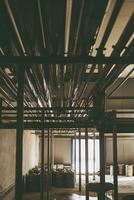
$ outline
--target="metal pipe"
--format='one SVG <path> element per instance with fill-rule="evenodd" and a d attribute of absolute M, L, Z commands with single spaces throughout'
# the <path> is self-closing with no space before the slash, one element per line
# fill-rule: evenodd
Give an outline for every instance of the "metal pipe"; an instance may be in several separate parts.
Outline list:
<path fill-rule="evenodd" d="M 88 85 L 86 82 L 83 87 L 82 91 L 78 98 L 80 101 L 81 98 L 84 94 L 88 86 Z M 96 65 L 92 65 L 90 72 L 90 75 L 94 75 L 93 74 L 93 73 L 96 67 Z M 101 24 L 98 29 L 97 33 L 96 34 L 96 40 L 95 43 L 97 41 L 100 29 L 102 24 Z M 88 78 L 88 83 L 92 77 L 93 76 L 91 76 Z M 106 10 L 109 8 L 109 4 L 111 3 L 108 3 Z M 102 23 L 103 23 L 105 16 L 104 14 L 102 21 Z M 90 55 L 92 55 L 93 47 L 90 53 Z M 105 10 L 105 12 L 106 12 L 106 11 Z M 104 46 L 103 47 L 104 49 Z M 101 48 L 102 48 L 102 47 L 101 46 Z"/>
<path fill-rule="evenodd" d="M 37 73 L 37 78 L 39 81 L 40 83 L 40 78 L 38 78 L 38 73 L 36 72 L 39 72 L 42 80 L 42 83 L 44 91 L 43 94 L 45 91 L 46 98 L 47 96 L 47 101 L 50 108 L 52 106 L 51 102 L 51 98 L 49 89 L 48 89 L 45 77 L 43 71 L 43 65 L 39 65 L 38 69 L 38 71 L 36 67 L 35 76 Z"/>
<path fill-rule="evenodd" d="M 118 89 L 125 83 L 133 72 L 134 70 L 134 68 L 132 68 L 132 70 L 128 73 L 126 77 L 124 78 L 123 79 L 113 90 L 109 93 L 107 97 L 109 97 Z"/>
<path fill-rule="evenodd" d="M 4 78 L 5 79 L 8 85 L 12 88 L 12 93 L 13 91 L 16 95 L 17 91 L 17 87 L 16 89 L 15 84 L 4 71 L 4 69 L 3 71 L 0 67 L 0 73 L 3 79 Z"/>
<path fill-rule="evenodd" d="M 107 26 L 102 39 L 100 44 L 98 54 L 103 52 L 101 51 L 104 49 L 104 45 L 105 46 L 108 39 L 111 33 L 113 27 L 118 16 L 123 4 L 125 0 L 118 0 L 118 2 L 117 0 L 113 9 L 113 11 Z"/>
<path fill-rule="evenodd" d="M 87 82 L 85 82 L 81 93 L 78 98 L 79 100 L 83 97 L 86 90 L 88 86 L 88 83 L 91 79 L 93 75 L 93 73 L 96 67 L 95 63 L 94 65 L 91 66 L 90 75 L 88 78 Z M 101 31 L 101 27 L 103 27 L 103 22 L 105 21 L 106 15 L 107 14 L 105 14 L 102 20 L 102 22 L 98 29 L 97 33 L 96 34 L 96 39 L 95 44 L 97 42 L 99 33 Z M 112 0 L 108 2 L 107 7 L 105 13 L 107 13 L 107 11 L 109 8 L 111 4 Z M 93 49 L 96 47 L 93 46 L 91 50 L 90 55 L 92 55 Z"/>
<path fill-rule="evenodd" d="M 10 80 L 10 77 L 6 74 L 8 73 L 4 72 L 4 70 L 0 69 L 0 73 L 1 75 L 4 79 L 5 84 L 10 91 L 14 98 L 15 99 L 16 99 L 17 93 L 17 88 L 15 87 L 16 83 L 15 84 L 11 78 Z M 25 85 L 24 92 L 24 98 L 25 98 L 25 92 L 26 94 L 27 92 L 27 96 L 30 100 L 30 96 L 29 91 L 28 93 Z M 0 48 L 0 53 L 1 51 L 2 56 L 6 56 L 5 55 L 4 51 Z M 6 96 L 6 100 L 8 100 L 10 103 L 9 98 L 8 96 L 7 98 L 7 95 L 3 95 Z M 25 105 L 29 105 L 28 104 L 25 100 L 25 99 L 24 100 Z M 3 91 L 2 94 L 6 92 L 4 91 Z"/>
<path fill-rule="evenodd" d="M 88 161 L 89 161 L 88 146 L 88 128 L 85 128 L 85 184 L 86 196 L 86 200 L 90 199 L 89 198 L 89 194 L 87 189 L 87 185 L 89 182 L 89 165 Z"/>
<path fill-rule="evenodd" d="M 12 98 L 16 99 L 17 94 L 17 90 L 14 86 L 14 85 L 10 79 L 2 69 L 0 67 L 0 74 L 2 78 L 1 80 L 1 84 L 2 84 L 7 87 L 7 88 L 9 92 L 12 97 Z"/>
<path fill-rule="evenodd" d="M 11 101 L 11 97 L 10 99 L 8 92 L 4 90 L 6 89 L 2 88 L 2 86 L 0 86 L 0 93 L 3 97 L 5 99 L 9 102 Z"/>
<path fill-rule="evenodd" d="M 25 87 L 25 97 L 28 97 L 31 103 L 31 106 L 36 107 L 37 103 L 37 99 L 33 92 L 32 90 L 31 92 L 31 90 L 28 86 L 27 84 Z M 33 102 L 32 103 L 32 101 L 33 101 Z"/>
<path fill-rule="evenodd" d="M 4 103 L 5 102 L 7 105 L 8 106 L 12 108 L 14 107 L 10 102 L 9 103 L 5 97 L 2 97 L 1 97 Z M 0 87 L 0 93 L 1 95 L 1 90 L 2 91 Z M 2 95 L 3 96 L 3 93 Z"/>
<path fill-rule="evenodd" d="M 116 45 L 110 57 L 119 56 L 122 51 L 124 48 L 125 44 L 126 44 L 133 33 L 132 27 L 134 24 L 134 14 L 132 14 L 124 30 L 117 43 L 116 44 Z M 97 82 L 88 95 L 88 100 L 90 100 L 94 93 L 100 89 L 102 85 L 105 81 L 105 77 L 106 77 L 110 70 L 113 65 L 113 63 L 110 64 L 105 66 L 105 67 L 102 71 L 100 77 Z M 121 64 L 125 64 L 125 63 L 119 63 Z M 124 56 L 122 57 L 126 57 L 128 56 Z M 134 62 L 130 63 L 133 64 L 133 63 Z M 126 63 L 126 65 L 127 64 L 129 63 Z M 115 64 L 117 64 L 116 62 Z"/>
<path fill-rule="evenodd" d="M 81 191 L 81 130 L 79 128 L 79 191 Z"/>
<path fill-rule="evenodd" d="M 15 19 L 13 15 L 12 11 L 9 4 L 7 0 L 3 1 L 5 2 L 5 5 L 9 15 L 11 21 L 17 37 L 21 47 L 23 54 L 26 55 L 25 47 L 24 46 L 21 38 L 20 35 L 17 25 L 15 21 Z M 40 1 L 38 0 L 39 14 L 39 15 L 41 22 L 41 28 L 42 32 L 43 30 L 42 24 L 43 26 L 42 20 L 42 16 L 40 4 Z M 43 36 L 43 42 L 45 48 L 45 40 Z M 41 35 L 44 36 L 44 34 Z"/>
<path fill-rule="evenodd" d="M 102 89 L 106 90 L 111 83 L 113 84 L 118 77 L 122 72 L 128 65 L 125 64 L 121 66 L 119 65 L 114 67 L 107 77 L 106 76 L 105 82 L 103 81 L 104 82 L 102 88 L 100 89 L 104 90 Z M 133 43 L 134 45 L 133 41 L 125 51 L 123 55 L 123 56 L 127 56 L 125 57 L 133 55 L 134 51 L 134 48 Z"/>
<path fill-rule="evenodd" d="M 42 122 L 41 137 L 41 194 L 40 199 L 43 200 L 44 200 L 44 163 L 45 165 L 44 160 L 44 112 L 42 109 Z"/>
<path fill-rule="evenodd" d="M 10 86 L 11 85 L 8 85 L 6 81 L 3 79 L 1 79 L 0 82 L 0 86 L 4 92 L 2 93 L 7 93 L 10 97 L 12 99 L 16 99 L 16 96 L 18 95 L 15 95 Z"/>
<path fill-rule="evenodd" d="M 33 76 L 33 71 L 31 70 L 27 70 L 27 75 L 26 73 L 27 77 L 28 83 L 31 89 L 33 90 L 34 94 L 35 95 L 36 95 L 37 100 L 40 100 L 41 104 L 40 102 L 41 105 L 39 106 L 43 107 L 44 104 L 43 103 L 41 98 L 41 94 L 39 89 L 38 86 L 37 82 L 35 82 L 35 80 Z"/>
<path fill-rule="evenodd" d="M 28 75 L 28 72 L 26 72 L 26 78 L 27 84 L 31 90 L 36 99 L 38 99 L 38 96 L 36 91 L 30 78 Z"/>
<path fill-rule="evenodd" d="M 76 52 L 78 41 L 80 31 L 80 27 L 82 20 L 83 12 L 84 10 L 85 0 L 83 0 L 81 4 L 81 7 L 79 17 L 77 28 L 76 34 L 74 47 L 73 51 L 73 55 L 77 54 L 76 53 Z"/>
<path fill-rule="evenodd" d="M 91 80 L 92 76 L 89 76 L 87 82 L 85 83 L 84 84 L 83 90 L 82 90 L 81 94 L 80 94 L 78 99 L 81 99 L 83 96 L 88 86 L 89 81 Z M 95 69 L 96 65 L 92 65 L 92 67 L 90 71 L 90 75 L 92 75 Z"/>
<path fill-rule="evenodd" d="M 40 2 L 40 0 L 37 0 L 39 13 L 40 23 L 41 26 L 41 30 L 43 43 L 44 50 L 46 47 L 46 43 L 44 31 L 43 21 L 42 16 L 42 12 Z"/>
<path fill-rule="evenodd" d="M 6 0 L 4 0 L 5 6 L 6 8 L 10 19 L 13 27 L 15 31 L 15 33 L 17 37 L 23 53 L 25 56 L 26 54 L 25 48 L 20 35 L 17 25 L 15 21 L 15 19 L 12 12 L 11 8 L 8 1 Z M 14 84 L 12 84 L 12 85 L 14 89 Z M 25 104 L 27 105 L 26 101 Z M 2 50 L 1 52 L 3 53 Z M 11 84 L 11 79 L 10 82 Z M 15 89 L 14 92 L 16 89 L 15 87 Z"/>
<path fill-rule="evenodd" d="M 46 106 L 46 103 L 44 99 L 45 99 L 44 96 L 44 91 L 42 89 L 39 79 L 37 75 L 37 71 L 33 70 L 35 69 L 33 67 L 31 71 L 33 78 L 33 82 L 37 83 L 36 84 L 38 97 L 40 96 L 40 102 L 42 103 L 42 107 Z"/>
<path fill-rule="evenodd" d="M 67 2 L 66 9 L 66 15 L 65 30 L 65 54 L 68 54 L 69 40 L 70 31 L 71 19 L 72 6 L 72 2 L 74 1 L 70 0 L 67 0 L 69 1 L 65 1 Z"/>
<path fill-rule="evenodd" d="M 23 137 L 24 123 L 23 119 L 24 111 L 24 103 L 23 105 L 24 97 L 24 88 L 25 72 L 25 68 L 18 68 L 18 84 L 17 101 L 17 122 L 16 139 L 16 168 L 15 185 L 15 200 L 22 200 L 22 183 L 23 177 L 22 179 L 23 174 L 22 173 L 23 155 Z"/>
<path fill-rule="evenodd" d="M 124 47 L 133 33 L 132 28 L 131 28 L 134 24 L 134 14 L 132 14 L 123 32 L 116 45 L 114 48 L 114 50 L 111 55 L 111 56 L 115 56 L 120 55 L 122 51 L 124 48 Z M 133 48 L 132 41 L 130 45 L 129 43 L 129 47 L 128 46 L 126 50 L 123 55 L 123 56 L 127 56 L 125 55 L 129 50 L 130 47 L 131 49 L 131 45 Z M 107 66 L 107 68 L 106 66 L 107 70 L 105 70 L 105 75 L 110 74 L 108 74 L 111 67 L 112 66 Z M 113 70 L 114 72 L 115 68 L 115 66 Z M 128 56 L 130 55 L 126 55 Z"/>
<path fill-rule="evenodd" d="M 11 8 L 8 2 L 8 0 L 4 0 L 5 5 L 9 16 L 14 29 L 19 42 L 23 53 L 25 56 L 26 53 L 24 45 L 21 39 L 19 31 L 17 25 L 15 21 L 15 19 L 12 12 Z"/>
<path fill-rule="evenodd" d="M 78 72 L 77 67 L 73 68 L 75 69 L 74 74 L 74 81 L 76 76 L 77 78 L 76 83 L 73 88 L 72 93 L 74 94 L 75 92 L 75 94 L 73 98 L 73 99 L 76 103 L 78 98 L 79 100 L 78 95 L 79 88 L 81 85 L 81 78 L 83 73 L 85 69 L 85 66 L 81 67 L 79 65 L 80 70 L 79 71 L 79 75 Z M 90 40 L 88 46 L 89 46 L 88 49 L 90 50 L 93 45 L 94 42 L 95 44 L 95 39 L 94 35 L 98 35 L 96 33 L 100 22 L 98 20 L 98 24 L 96 24 L 96 26 L 93 31 L 95 32 L 91 32 L 91 31 L 87 34 L 90 35 Z M 89 13 L 92 13 L 92 15 L 94 14 L 93 9 L 95 9 L 95 5 L 94 1 L 91 1 L 90 4 L 89 11 L 90 9 Z M 79 18 L 80 22 L 78 22 L 81 23 L 82 15 L 85 2 L 86 1 L 82 1 L 83 4 L 82 5 L 80 16 L 80 20 Z M 105 6 L 103 5 L 103 6 L 101 5 L 102 8 L 102 12 L 106 10 L 105 9 L 107 4 L 107 2 Z M 90 25 L 88 24 L 89 25 L 85 24 L 88 26 L 92 26 L 92 24 L 91 22 Z M 99 16 L 102 18 L 103 18 L 103 15 Z M 87 88 L 85 88 L 81 91 L 83 91 Z M 78 28 L 81 25 L 79 24 Z M 77 38 L 76 38 L 77 40 L 79 39 Z M 84 50 L 85 49 L 81 50 L 84 51 Z M 86 52 L 86 53 L 90 54 L 87 52 Z M 103 2 L 104 5 L 105 3 Z M 78 48 L 81 49 L 83 48 Z M 76 75 L 77 72 L 77 77 Z M 81 53 L 83 53 L 82 51 Z M 88 8 L 88 5 L 87 6 Z M 79 29 L 78 30 L 79 32 Z M 81 94 L 80 95 L 81 97 Z"/>
<path fill-rule="evenodd" d="M 85 0 L 82 1 L 82 2 L 79 18 L 77 28 L 76 34 L 74 47 L 73 51 L 73 55 L 77 54 L 76 53 L 78 40 L 80 31 L 80 27 L 82 19 L 83 13 L 84 8 Z M 70 83 L 72 83 L 68 85 L 70 85 L 69 90 L 68 98 L 69 100 L 77 89 L 77 84 L 75 88 L 74 81 L 70 79 Z M 74 72 L 73 79 L 75 80 L 76 75 L 76 71 L 78 74 L 77 68 L 78 67 L 74 66 Z M 72 85 L 73 82 L 73 87 Z"/>
<path fill-rule="evenodd" d="M 37 0 L 39 13 L 39 16 L 41 28 L 42 37 L 44 50 L 45 48 L 46 50 L 47 45 L 46 47 L 46 42 L 44 30 L 43 20 L 41 7 L 40 0 Z M 43 78 L 43 85 L 46 92 L 46 95 L 48 99 L 48 103 L 49 107 L 53 106 L 51 104 L 51 99 L 49 89 L 47 87 L 46 81 L 44 76 L 43 73 L 43 69 L 41 74 Z M 43 68 L 42 64 L 40 67 L 39 65 L 39 70 L 41 66 Z"/>

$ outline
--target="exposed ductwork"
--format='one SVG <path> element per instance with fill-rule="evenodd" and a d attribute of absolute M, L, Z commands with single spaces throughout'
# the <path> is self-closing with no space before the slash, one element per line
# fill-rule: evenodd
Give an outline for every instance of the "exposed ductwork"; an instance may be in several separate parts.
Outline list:
<path fill-rule="evenodd" d="M 26 1 L 21 2 L 14 0 L 4 0 L 2 3 L 2 7 L 6 12 L 1 12 L 1 17 L 8 26 L 1 28 L 4 30 L 10 31 L 10 36 L 5 35 L 3 42 L 0 40 L 1 44 L 0 48 L 1 56 L 15 55 L 32 56 L 47 56 L 54 55 L 65 56 L 93 55 L 96 50 L 96 42 L 99 41 L 99 47 L 96 56 L 103 56 L 103 50 L 105 50 L 106 44 L 110 41 L 111 33 L 116 22 L 119 17 L 123 7 L 126 2 L 120 0 L 113 3 L 106 0 L 101 1 L 93 0 L 88 1 L 86 0 L 71 0 L 55 2 L 54 5 L 52 0 L 48 1 L 36 0 L 28 2 L 26 16 L 24 16 L 24 11 L 26 7 Z M 127 65 L 115 65 L 111 64 L 107 65 L 97 65 L 93 64 L 89 65 L 71 63 L 73 64 L 30 64 L 30 66 L 26 66 L 24 97 L 24 104 L 27 106 L 33 106 L 48 107 L 59 106 L 63 107 L 70 106 L 85 105 L 85 100 L 89 99 L 89 105 L 93 96 L 99 91 L 106 90 L 111 84 L 114 85 L 120 73 L 125 69 Z M 0 85 L 0 93 L 4 100 L 11 103 L 16 101 L 17 89 L 17 69 L 19 66 L 15 64 L 11 66 L 1 66 L 0 71 L 1 78 Z M 128 22 L 117 42 L 110 56 L 112 57 L 119 56 L 133 56 L 133 42 L 132 38 L 133 30 L 133 24 L 134 18 L 132 14 Z M 122 82 L 119 87 L 124 83 L 132 72 L 130 72 Z M 105 30 L 103 34 L 100 33 L 105 23 Z M 111 10 L 111 15 L 107 17 L 107 13 L 110 8 Z M 27 16 L 30 12 L 31 14 L 28 20 L 26 20 Z M 9 73 L 4 72 L 7 67 Z M 97 69 L 97 77 L 95 73 Z M 92 84 L 92 78 L 94 81 Z"/>

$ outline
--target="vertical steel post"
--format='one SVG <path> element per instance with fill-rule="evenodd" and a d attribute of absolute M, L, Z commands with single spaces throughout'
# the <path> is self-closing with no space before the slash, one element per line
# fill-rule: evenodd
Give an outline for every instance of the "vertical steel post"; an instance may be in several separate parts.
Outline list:
<path fill-rule="evenodd" d="M 105 151 L 104 146 L 104 133 L 102 129 L 102 127 L 99 134 L 100 148 L 100 182 L 102 186 L 102 190 L 100 194 L 99 195 L 99 200 L 101 200 L 105 199 L 105 193 L 104 189 L 105 183 L 105 154 L 104 149 Z"/>
<path fill-rule="evenodd" d="M 48 169 L 47 174 L 47 200 L 49 199 L 49 194 L 50 180 L 50 131 L 48 128 L 48 143 L 47 148 L 48 146 L 47 151 L 47 171 Z"/>
<path fill-rule="evenodd" d="M 105 173 L 106 175 L 106 170 L 107 162 L 106 155 L 107 151 L 106 148 L 106 144 L 107 140 L 105 134 L 104 137 L 104 153 L 105 165 Z"/>
<path fill-rule="evenodd" d="M 52 132 L 52 165 L 54 168 L 54 134 Z"/>
<path fill-rule="evenodd" d="M 79 191 L 81 191 L 81 130 L 79 128 Z"/>
<path fill-rule="evenodd" d="M 95 130 L 93 130 L 93 180 L 95 180 Z"/>
<path fill-rule="evenodd" d="M 3 101 L 1 97 L 0 100 L 0 124 L 2 120 L 2 103 Z"/>
<path fill-rule="evenodd" d="M 118 200 L 118 164 L 117 151 L 118 153 L 117 148 L 117 140 L 116 125 L 116 113 L 117 112 L 113 111 L 113 169 L 114 175 L 113 173 L 114 177 L 114 199 Z"/>
<path fill-rule="evenodd" d="M 21 67 L 18 67 L 18 82 L 17 99 L 17 122 L 16 139 L 16 166 L 15 183 L 15 200 L 22 200 L 23 191 L 22 187 L 23 179 L 23 167 L 22 169 L 23 163 L 23 138 L 24 124 L 23 120 L 24 114 L 24 104 L 23 106 L 24 98 L 24 91 L 25 73 L 25 68 L 23 66 L 19 66 Z"/>
<path fill-rule="evenodd" d="M 51 149 L 50 154 L 51 152 L 51 157 L 50 166 L 50 170 L 54 169 L 53 168 L 53 133 L 51 129 L 51 146 L 50 144 Z"/>
<path fill-rule="evenodd" d="M 85 128 L 85 184 L 86 188 L 85 186 L 86 192 L 86 200 L 88 200 L 89 196 L 87 188 L 87 184 L 89 183 L 89 174 L 88 167 L 89 169 L 88 164 L 88 128 Z"/>
<path fill-rule="evenodd" d="M 74 154 L 74 141 L 72 136 L 71 141 L 71 168 L 74 169 L 74 156 L 73 158 Z"/>
<path fill-rule="evenodd" d="M 75 133 L 74 146 L 74 165 L 75 177 L 75 183 L 76 181 L 76 133 Z"/>
<path fill-rule="evenodd" d="M 45 165 L 44 160 L 44 112 L 42 109 L 42 123 L 41 138 L 41 200 L 44 200 L 44 163 Z"/>
<path fill-rule="evenodd" d="M 104 200 L 105 198 L 105 193 L 104 189 L 105 183 L 105 159 L 104 155 L 105 155 L 104 149 L 105 151 L 104 144 L 104 127 L 102 126 L 103 124 L 103 119 L 105 108 L 105 91 L 101 91 L 103 92 L 99 92 L 94 96 L 93 101 L 94 118 L 97 125 L 97 126 L 101 126 L 99 128 L 99 134 L 100 150 L 100 181 L 102 188 L 100 195 L 99 193 L 98 196 L 99 200 Z"/>

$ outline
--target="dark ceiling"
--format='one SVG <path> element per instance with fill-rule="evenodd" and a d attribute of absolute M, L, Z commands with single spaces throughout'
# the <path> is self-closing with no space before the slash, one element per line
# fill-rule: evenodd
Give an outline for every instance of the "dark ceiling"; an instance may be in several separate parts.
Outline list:
<path fill-rule="evenodd" d="M 3 0 L 0 4 L 0 55 L 13 56 L 25 55 L 26 56 L 40 56 L 55 55 L 70 56 L 87 55 L 92 56 L 95 49 L 96 40 L 99 36 L 99 32 L 107 10 L 110 1 L 106 0 L 39 0 Z M 25 106 L 41 106 L 45 107 L 58 106 L 74 106 L 83 105 L 85 99 L 90 103 L 92 96 L 99 92 L 105 91 L 118 77 L 122 71 L 126 68 L 126 65 L 82 65 L 71 64 L 63 65 L 55 64 L 39 65 L 32 65 L 26 68 L 25 79 L 25 97 L 24 102 Z M 10 66 L 1 66 L 0 71 L 0 92 L 2 99 L 6 102 L 8 106 L 15 106 L 17 97 L 17 73 L 18 65 L 12 65 Z M 121 56 L 134 56 L 134 40 L 130 41 L 128 46 L 126 48 L 126 45 L 131 38 L 134 31 L 134 14 L 132 13 L 117 42 L 114 47 L 110 56 Z M 107 42 L 110 36 L 112 30 L 125 1 L 121 0 L 115 1 L 115 2 L 104 33 L 101 37 L 96 56 L 102 56 Z"/>

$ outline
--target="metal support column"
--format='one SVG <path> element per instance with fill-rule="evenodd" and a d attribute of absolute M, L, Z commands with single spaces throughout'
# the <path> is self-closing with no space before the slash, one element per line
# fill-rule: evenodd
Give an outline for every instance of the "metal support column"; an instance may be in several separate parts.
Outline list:
<path fill-rule="evenodd" d="M 79 191 L 81 191 L 81 130 L 79 128 Z"/>
<path fill-rule="evenodd" d="M 94 97 L 93 101 L 94 107 L 93 105 L 94 109 L 94 118 L 98 127 L 99 131 L 99 135 L 100 149 L 100 182 L 102 189 L 100 194 L 98 194 L 98 196 L 99 200 L 104 200 L 105 198 L 105 193 L 104 189 L 105 183 L 105 154 L 104 150 L 105 152 L 104 143 L 104 134 L 103 119 L 105 108 L 105 91 L 101 91 L 103 92 L 98 92 Z"/>
<path fill-rule="evenodd" d="M 24 121 L 23 123 L 24 107 L 23 103 L 24 101 L 24 91 L 25 73 L 25 67 L 19 66 L 18 69 L 18 83 L 17 100 L 17 122 L 16 139 L 16 166 L 15 189 L 15 200 L 22 200 L 23 191 L 22 187 L 23 179 L 23 172 L 22 174 L 23 168 L 22 170 L 23 162 L 23 139 Z"/>
<path fill-rule="evenodd" d="M 101 128 L 99 135 L 100 147 L 100 182 L 102 186 L 102 190 L 99 196 L 99 200 L 104 200 L 105 198 L 105 193 L 104 189 L 105 181 L 105 154 L 104 149 L 105 151 L 104 144 L 104 133 Z"/>
<path fill-rule="evenodd" d="M 48 144 L 47 148 L 48 146 L 47 151 L 47 200 L 49 199 L 49 195 L 50 183 L 50 131 L 48 128 Z"/>
<path fill-rule="evenodd" d="M 42 110 L 42 123 L 41 138 L 41 200 L 44 200 L 44 114 Z"/>
<path fill-rule="evenodd" d="M 74 165 L 75 177 L 75 183 L 76 181 L 76 133 L 75 133 L 74 146 Z"/>
<path fill-rule="evenodd" d="M 54 167 L 55 160 L 54 159 L 54 134 L 52 132 L 52 166 Z"/>
<path fill-rule="evenodd" d="M 0 124 L 2 120 L 2 103 L 3 101 L 1 97 L 0 100 Z"/>
<path fill-rule="evenodd" d="M 50 170 L 52 170 L 54 165 L 53 158 L 54 155 L 52 154 L 54 153 L 53 150 L 53 133 L 51 129 L 51 152 L 50 150 L 51 154 L 51 157 Z"/>
<path fill-rule="evenodd" d="M 89 196 L 87 188 L 87 184 L 89 183 L 89 179 L 88 164 L 88 128 L 86 128 L 85 131 L 85 184 L 86 188 L 85 186 L 86 192 L 86 200 L 88 200 Z"/>
<path fill-rule="evenodd" d="M 113 112 L 113 172 L 114 172 L 113 174 L 114 178 L 113 176 L 114 180 L 114 199 L 117 200 L 118 200 L 118 164 L 117 151 L 118 153 L 117 148 L 117 140 L 116 125 L 116 112 Z"/>
<path fill-rule="evenodd" d="M 93 130 L 93 180 L 95 180 L 95 130 Z"/>

